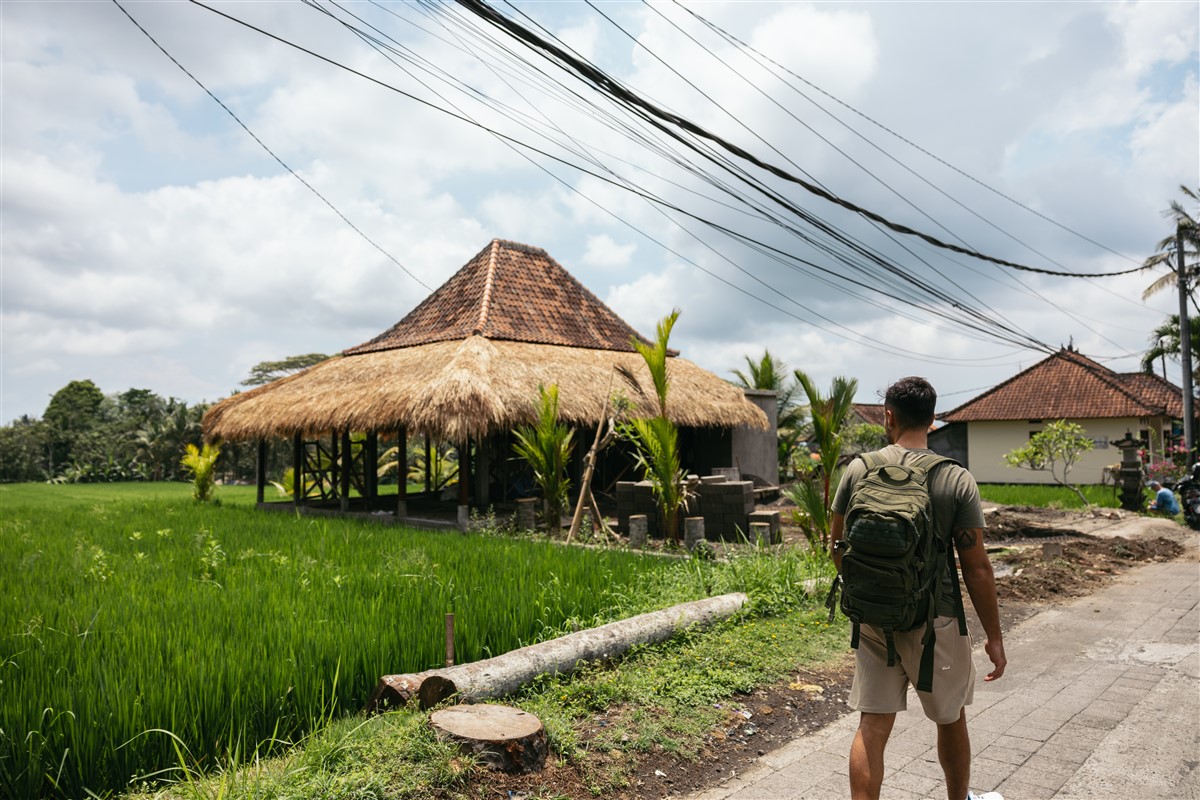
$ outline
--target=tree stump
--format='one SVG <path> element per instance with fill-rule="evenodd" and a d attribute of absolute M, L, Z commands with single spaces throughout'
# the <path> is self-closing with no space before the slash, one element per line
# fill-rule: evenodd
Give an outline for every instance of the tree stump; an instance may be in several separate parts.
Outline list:
<path fill-rule="evenodd" d="M 488 769 L 513 773 L 539 771 L 544 765 L 548 749 L 544 727 L 536 716 L 508 706 L 482 704 L 458 706 L 437 711 L 430 716 L 430 723 L 439 739 L 457 742 L 463 752 L 477 759 Z"/>

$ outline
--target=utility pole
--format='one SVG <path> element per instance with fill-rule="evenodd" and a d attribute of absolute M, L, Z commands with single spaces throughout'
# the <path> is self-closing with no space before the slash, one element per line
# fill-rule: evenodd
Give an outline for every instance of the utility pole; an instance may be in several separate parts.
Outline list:
<path fill-rule="evenodd" d="M 1182 373 L 1183 420 L 1185 444 L 1187 451 L 1187 461 L 1189 469 L 1195 462 L 1194 414 L 1193 409 L 1193 385 L 1191 351 L 1190 321 L 1188 317 L 1188 294 L 1184 252 L 1182 226 L 1178 226 L 1176 237 L 1177 268 L 1179 299 L 1179 324 Z"/>

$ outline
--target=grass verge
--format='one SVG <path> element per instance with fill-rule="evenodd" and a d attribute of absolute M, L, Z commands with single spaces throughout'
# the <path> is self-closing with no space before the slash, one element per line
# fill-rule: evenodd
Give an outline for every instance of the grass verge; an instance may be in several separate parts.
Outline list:
<path fill-rule="evenodd" d="M 536 774 L 522 780 L 522 791 L 530 798 L 576 797 L 577 790 L 598 798 L 628 788 L 641 759 L 663 753 L 693 761 L 742 697 L 758 686 L 783 680 L 800 669 L 812 669 L 839 660 L 846 651 L 849 636 L 843 619 L 829 626 L 816 598 L 800 607 L 775 616 L 735 619 L 708 630 L 685 633 L 666 643 L 637 648 L 615 663 L 588 666 L 569 677 L 542 677 L 506 703 L 536 714 L 547 728 L 552 764 L 544 784 Z M 182 800 L 337 797 L 373 798 L 480 798 L 507 795 L 494 784 L 505 780 L 478 768 L 451 746 L 434 740 L 425 712 L 409 708 L 374 717 L 337 720 L 282 756 L 204 775 L 183 756 L 172 785 L 130 795 L 135 800 L 178 798 Z"/>
<path fill-rule="evenodd" d="M 1030 506 L 1060 509 L 1083 509 L 1084 505 L 1073 491 L 1065 487 L 1052 485 L 1010 484 L 980 484 L 979 488 L 982 499 L 986 501 L 1006 505 Z M 1113 486 L 1101 484 L 1078 485 L 1090 505 L 1107 508 L 1116 508 L 1120 506 L 1120 498 Z"/>

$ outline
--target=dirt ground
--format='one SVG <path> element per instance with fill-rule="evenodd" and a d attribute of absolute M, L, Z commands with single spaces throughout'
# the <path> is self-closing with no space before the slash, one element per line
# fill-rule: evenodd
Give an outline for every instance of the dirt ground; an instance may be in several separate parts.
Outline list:
<path fill-rule="evenodd" d="M 989 524 L 984 539 L 996 570 L 1002 627 L 1007 630 L 1047 605 L 1095 591 L 1118 574 L 1141 563 L 1179 559 L 1198 560 L 1197 533 L 1168 520 L 1108 510 L 1095 513 L 990 505 L 984 510 Z M 604 797 L 638 800 L 675 796 L 706 788 L 741 772 L 756 759 L 798 735 L 817 730 L 845 713 L 854 660 L 849 654 L 839 665 L 817 672 L 800 669 L 787 680 L 738 699 L 739 714 L 732 710 L 724 724 L 710 731 L 704 752 L 694 761 L 659 752 L 617 756 L 633 760 L 631 785 L 622 790 L 606 792 Z M 534 776 L 489 776 L 475 796 L 505 798 L 585 798 L 593 796 L 578 765 L 552 765 Z M 979 624 L 967 602 L 968 622 L 976 632 Z M 785 539 L 801 538 L 797 531 L 785 530 Z"/>

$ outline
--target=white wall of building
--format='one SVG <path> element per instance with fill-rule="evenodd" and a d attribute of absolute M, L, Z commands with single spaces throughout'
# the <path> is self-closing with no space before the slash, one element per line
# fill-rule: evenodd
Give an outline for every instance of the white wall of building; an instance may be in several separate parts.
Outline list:
<path fill-rule="evenodd" d="M 1022 421 L 974 422 L 968 423 L 968 467 L 978 483 L 1042 484 L 1055 482 L 1047 472 L 1027 470 L 1008 466 L 1003 457 L 1005 453 L 1025 445 L 1033 434 L 1044 429 L 1047 420 L 1034 422 Z M 1101 419 L 1070 420 L 1083 426 L 1087 435 L 1097 441 L 1096 447 L 1083 455 L 1073 467 L 1068 477 L 1069 482 L 1077 484 L 1103 483 L 1103 469 L 1121 462 L 1121 451 L 1108 443 L 1122 439 L 1129 431 L 1136 439 L 1143 430 L 1153 429 L 1161 432 L 1165 424 L 1169 431 L 1169 421 L 1161 419 L 1115 418 Z"/>

